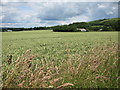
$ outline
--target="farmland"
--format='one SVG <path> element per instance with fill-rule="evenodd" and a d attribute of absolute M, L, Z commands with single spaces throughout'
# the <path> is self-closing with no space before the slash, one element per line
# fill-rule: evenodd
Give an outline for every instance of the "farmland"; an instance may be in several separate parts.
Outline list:
<path fill-rule="evenodd" d="M 104 88 L 117 88 L 118 86 L 118 78 L 119 80 L 118 73 L 117 63 L 118 57 L 117 51 L 118 43 L 118 32 L 53 32 L 50 30 L 42 30 L 40 31 L 32 31 L 10 32 L 3 32 L 2 35 L 2 48 L 3 78 L 3 87 L 12 87 L 17 88 L 15 87 L 36 88 L 52 88 L 72 87 L 79 88 L 77 87 L 87 88 L 92 87 L 99 88 L 97 87 Z M 9 65 L 8 61 L 10 58 L 10 56 L 12 56 L 11 60 L 12 60 L 10 64 Z"/>

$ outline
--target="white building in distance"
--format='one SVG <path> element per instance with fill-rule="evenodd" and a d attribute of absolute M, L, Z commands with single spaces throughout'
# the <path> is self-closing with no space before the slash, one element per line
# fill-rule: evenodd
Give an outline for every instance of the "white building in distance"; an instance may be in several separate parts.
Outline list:
<path fill-rule="evenodd" d="M 12 32 L 12 30 L 7 30 L 7 32 Z"/>
<path fill-rule="evenodd" d="M 82 32 L 85 32 L 88 31 L 84 28 L 78 28 L 76 29 Z"/>

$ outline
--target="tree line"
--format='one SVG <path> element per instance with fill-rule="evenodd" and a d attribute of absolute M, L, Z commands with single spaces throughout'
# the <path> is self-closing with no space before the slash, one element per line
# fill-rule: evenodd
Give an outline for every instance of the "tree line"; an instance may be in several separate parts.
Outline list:
<path fill-rule="evenodd" d="M 120 18 L 115 18 L 111 19 L 102 19 L 89 22 L 77 22 L 67 25 L 60 25 L 48 27 L 40 27 L 26 28 L 3 28 L 0 30 L 4 32 L 9 30 L 16 31 L 27 31 L 30 30 L 28 31 L 33 30 L 53 30 L 55 32 L 76 32 L 80 31 L 79 28 L 83 28 L 87 30 L 85 31 L 119 31 L 120 26 L 119 28 L 120 22 Z"/>
<path fill-rule="evenodd" d="M 1 28 L 1 31 L 4 32 L 9 31 L 7 30 L 18 31 L 25 31 L 38 30 L 47 30 L 51 28 L 49 27 L 35 27 L 31 28 Z"/>
<path fill-rule="evenodd" d="M 94 21 L 88 22 L 78 22 L 67 25 L 65 25 L 57 26 L 53 27 L 53 31 L 56 32 L 76 32 L 81 31 L 77 29 L 79 28 L 83 28 L 87 30 L 85 31 L 119 31 L 120 26 L 119 28 L 120 22 L 120 18 L 114 18 L 112 19 L 102 19 Z"/>

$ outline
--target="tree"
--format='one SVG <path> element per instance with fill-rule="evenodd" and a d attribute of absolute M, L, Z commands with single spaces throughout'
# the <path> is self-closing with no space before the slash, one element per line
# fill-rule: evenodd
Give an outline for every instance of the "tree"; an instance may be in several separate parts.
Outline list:
<path fill-rule="evenodd" d="M 114 30 L 110 27 L 112 26 L 103 26 L 103 30 L 101 31 L 112 31 Z"/>

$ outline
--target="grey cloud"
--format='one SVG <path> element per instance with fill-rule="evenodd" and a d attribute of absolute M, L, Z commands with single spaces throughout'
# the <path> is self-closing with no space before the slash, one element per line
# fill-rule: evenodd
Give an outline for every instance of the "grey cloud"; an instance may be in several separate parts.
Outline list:
<path fill-rule="evenodd" d="M 117 3 L 109 2 L 102 3 L 100 2 L 76 2 L 78 3 L 70 2 L 55 2 L 49 3 L 45 2 L 35 3 L 31 2 L 27 3 L 28 2 L 21 3 L 23 2 L 15 3 L 16 2 L 12 3 L 5 4 L 1 7 L 3 7 L 3 11 L 2 13 L 4 17 L 2 19 L 2 23 L 24 23 L 23 24 L 23 27 L 24 25 L 29 26 L 35 26 L 41 25 L 46 26 L 62 24 L 71 23 L 75 21 L 75 22 L 86 21 L 90 21 L 99 19 L 104 18 L 110 18 L 117 17 L 118 8 L 117 7 Z M 39 24 L 32 24 L 34 23 L 41 23 Z M 26 23 L 32 23 L 31 25 Z M 18 24 L 17 24 L 18 27 L 20 25 Z M 22 24 L 20 24 L 21 26 Z"/>
<path fill-rule="evenodd" d="M 82 5 L 82 3 L 51 3 L 53 4 L 50 3 L 46 5 L 40 10 L 40 11 L 38 15 L 40 15 L 38 17 L 43 20 L 66 20 L 68 18 L 78 16 L 86 12 L 85 7 L 84 10 L 81 8 L 80 8 Z"/>
<path fill-rule="evenodd" d="M 103 2 L 105 3 L 97 2 L 84 2 L 80 3 L 51 3 L 53 4 L 49 3 L 40 9 L 40 11 L 38 11 L 38 18 L 42 20 L 48 20 L 52 21 L 52 20 L 56 21 L 60 20 L 58 21 L 65 20 L 65 21 L 68 20 L 70 18 L 72 18 L 78 16 L 84 16 L 82 15 L 89 17 L 89 20 L 93 20 L 101 18 L 108 18 L 117 17 L 117 9 L 115 10 L 112 9 L 112 7 L 117 7 L 117 3 Z M 104 7 L 106 8 L 101 8 L 97 5 L 100 5 Z M 108 12 L 112 12 L 115 14 L 108 14 Z"/>

